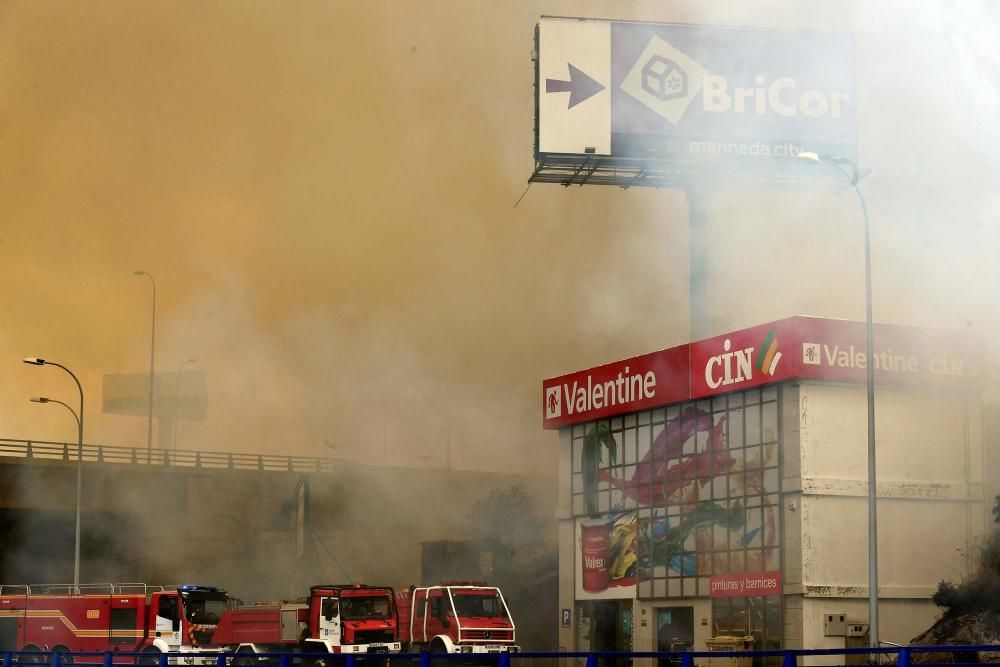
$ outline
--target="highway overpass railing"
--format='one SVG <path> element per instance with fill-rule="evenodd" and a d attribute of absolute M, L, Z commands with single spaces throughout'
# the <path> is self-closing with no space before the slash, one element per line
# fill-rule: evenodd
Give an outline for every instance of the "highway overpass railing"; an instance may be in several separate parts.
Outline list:
<path fill-rule="evenodd" d="M 133 464 L 190 468 L 309 472 L 331 472 L 346 463 L 339 459 L 319 457 L 164 449 L 155 449 L 95 444 L 84 444 L 79 452 L 77 443 L 7 439 L 0 439 L 0 458 L 10 458 L 30 460 L 67 461 L 75 462 L 79 459 L 86 463 Z"/>

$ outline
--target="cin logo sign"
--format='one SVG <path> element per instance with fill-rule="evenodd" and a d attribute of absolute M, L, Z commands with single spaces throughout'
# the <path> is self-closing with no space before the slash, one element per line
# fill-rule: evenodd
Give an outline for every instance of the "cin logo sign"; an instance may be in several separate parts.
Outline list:
<path fill-rule="evenodd" d="M 765 376 L 774 376 L 782 355 L 778 348 L 778 342 L 773 328 L 767 333 L 754 360 L 755 346 L 731 351 L 732 344 L 728 338 L 723 341 L 723 354 L 710 357 L 705 366 L 704 375 L 707 386 L 712 389 L 752 380 L 754 368 Z"/>

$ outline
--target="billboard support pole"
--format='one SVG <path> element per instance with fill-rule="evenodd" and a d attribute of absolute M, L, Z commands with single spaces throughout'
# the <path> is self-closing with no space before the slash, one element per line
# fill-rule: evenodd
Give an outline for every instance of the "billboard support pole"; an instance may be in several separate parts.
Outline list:
<path fill-rule="evenodd" d="M 708 338 L 710 326 L 709 316 L 710 308 L 708 297 L 708 236 L 707 195 L 704 189 L 687 187 L 685 192 L 689 213 L 689 306 L 690 340 L 695 341 Z"/>

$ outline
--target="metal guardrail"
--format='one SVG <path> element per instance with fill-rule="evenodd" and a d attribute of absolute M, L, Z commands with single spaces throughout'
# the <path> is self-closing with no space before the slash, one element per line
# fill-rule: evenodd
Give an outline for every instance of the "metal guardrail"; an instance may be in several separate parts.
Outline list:
<path fill-rule="evenodd" d="M 108 667 L 117 664 L 142 664 L 158 667 L 195 664 L 210 667 L 249 667 L 269 665 L 276 667 L 360 667 L 439 667 L 451 661 L 458 667 L 472 663 L 480 667 L 539 667 L 578 664 L 582 667 L 627 666 L 644 659 L 654 664 L 693 667 L 697 665 L 730 666 L 769 664 L 794 667 L 811 663 L 810 657 L 844 657 L 833 664 L 910 667 L 915 656 L 923 653 L 951 658 L 942 662 L 919 662 L 924 665 L 960 666 L 995 665 L 1000 661 L 1000 645 L 945 645 L 939 646 L 898 646 L 875 648 L 826 649 L 788 649 L 752 651 L 618 652 L 527 652 L 481 654 L 375 653 L 371 654 L 329 653 L 240 653 L 221 651 L 155 653 L 117 652 L 72 652 L 8 651 L 2 653 L 2 667 L 11 667 L 18 663 L 67 667 L 72 664 L 93 664 Z M 995 662 L 980 661 L 981 653 L 996 655 Z"/>
<path fill-rule="evenodd" d="M 307 472 L 330 472 L 343 465 L 343 461 L 331 458 L 224 452 L 212 452 L 189 450 L 152 449 L 95 444 L 84 444 L 79 455 L 77 443 L 7 439 L 0 439 L 0 458 L 12 458 L 34 460 L 67 461 L 76 462 L 80 457 L 84 463 L 132 464 L 188 468 Z"/>
<path fill-rule="evenodd" d="M 0 596 L 25 596 L 31 594 L 66 595 L 81 594 L 85 595 L 106 594 L 110 595 L 119 594 L 140 594 L 147 595 L 153 592 L 162 592 L 168 590 L 176 590 L 180 585 L 165 586 L 134 582 L 115 583 L 111 582 L 75 584 L 47 583 L 13 584 L 0 584 Z"/>

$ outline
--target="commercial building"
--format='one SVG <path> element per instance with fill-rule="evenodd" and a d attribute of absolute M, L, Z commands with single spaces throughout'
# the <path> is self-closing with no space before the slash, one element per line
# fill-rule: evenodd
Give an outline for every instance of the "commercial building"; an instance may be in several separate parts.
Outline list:
<path fill-rule="evenodd" d="M 574 650 L 704 650 L 712 636 L 752 637 L 754 648 L 831 648 L 864 644 L 868 621 L 866 356 L 864 323 L 806 317 L 790 318 L 558 377 L 543 382 L 544 425 L 559 432 L 560 645 Z M 932 623 L 938 612 L 930 599 L 941 579 L 959 580 L 972 566 L 975 541 L 990 527 L 993 498 L 998 491 L 995 443 L 988 445 L 974 344 L 958 333 L 876 324 L 874 331 L 881 640 L 905 643 Z"/>

